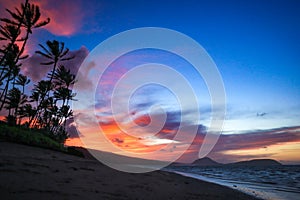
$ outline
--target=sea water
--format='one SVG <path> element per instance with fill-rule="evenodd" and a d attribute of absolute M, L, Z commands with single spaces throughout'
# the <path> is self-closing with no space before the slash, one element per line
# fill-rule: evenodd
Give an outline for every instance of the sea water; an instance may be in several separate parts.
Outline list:
<path fill-rule="evenodd" d="M 250 166 L 226 166 L 208 167 L 190 166 L 170 167 L 166 168 L 167 171 L 171 171 L 186 176 L 206 181 L 215 183 L 226 186 L 263 199 L 274 200 L 300 200 L 300 166 L 296 165 L 292 166 L 283 165 L 281 166 L 270 166 L 266 167 Z"/>

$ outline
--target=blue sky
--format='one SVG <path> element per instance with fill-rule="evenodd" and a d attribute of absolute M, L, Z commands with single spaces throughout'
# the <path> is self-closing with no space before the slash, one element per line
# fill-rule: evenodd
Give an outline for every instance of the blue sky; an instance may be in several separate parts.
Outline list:
<path fill-rule="evenodd" d="M 94 9 L 94 16 L 90 19 L 100 30 L 86 34 L 85 29 L 71 37 L 63 38 L 71 48 L 77 49 L 83 44 L 90 50 L 103 40 L 119 32 L 138 27 L 153 26 L 169 28 L 179 31 L 191 37 L 201 44 L 215 61 L 223 78 L 227 95 L 228 111 L 228 119 L 245 118 L 244 123 L 253 123 L 253 128 L 266 128 L 296 125 L 300 123 L 299 117 L 300 103 L 300 56 L 297 55 L 300 50 L 300 16 L 299 11 L 300 5 L 299 1 L 183 1 L 129 1 L 101 1 L 95 4 L 99 7 Z M 256 113 L 266 112 L 266 115 L 257 119 Z M 89 26 L 87 22 L 82 28 L 86 28 Z M 252 128 L 248 124 L 247 128 Z"/>
<path fill-rule="evenodd" d="M 54 31 L 44 30 L 38 31 L 32 40 L 34 44 L 47 39 L 57 39 L 65 42 L 71 50 L 76 50 L 84 46 L 90 51 L 104 40 L 118 33 L 129 29 L 148 26 L 169 28 L 186 34 L 202 45 L 214 60 L 223 78 L 227 95 L 228 111 L 227 117 L 231 126 L 224 129 L 255 129 L 274 128 L 284 126 L 294 126 L 300 123 L 300 100 L 300 58 L 299 54 L 300 50 L 300 1 L 294 1 L 192 1 L 90 1 L 86 2 L 78 0 L 71 4 L 79 9 L 73 8 L 70 12 L 60 13 L 60 19 L 53 19 L 65 23 L 67 28 L 69 24 L 76 28 L 72 33 L 59 35 L 59 29 L 53 35 Z M 256 113 L 267 113 L 266 115 L 257 119 Z M 240 125 L 235 121 L 229 121 L 236 118 L 243 121 Z M 66 22 L 62 21 L 69 16 L 71 19 Z M 70 13 L 74 10 L 81 13 Z M 238 125 L 233 128 L 233 124 Z"/>

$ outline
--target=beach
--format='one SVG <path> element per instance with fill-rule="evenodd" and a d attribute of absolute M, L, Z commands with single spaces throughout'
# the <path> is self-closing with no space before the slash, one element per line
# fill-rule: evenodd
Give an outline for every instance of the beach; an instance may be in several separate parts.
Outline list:
<path fill-rule="evenodd" d="M 56 151 L 0 141 L 0 185 L 1 199 L 103 199 L 241 199 L 255 199 L 255 197 L 247 195 L 238 191 L 219 185 L 198 180 L 165 171 L 158 171 L 141 174 L 135 174 L 120 172 L 110 168 L 93 159 L 82 158 Z"/>

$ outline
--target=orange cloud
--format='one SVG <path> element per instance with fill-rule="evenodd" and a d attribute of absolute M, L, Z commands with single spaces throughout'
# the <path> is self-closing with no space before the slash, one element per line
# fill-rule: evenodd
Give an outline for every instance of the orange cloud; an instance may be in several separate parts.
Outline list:
<path fill-rule="evenodd" d="M 134 119 L 134 121 L 137 125 L 141 126 L 145 126 L 151 123 L 151 119 L 149 115 L 145 115 L 138 117 Z"/>
<path fill-rule="evenodd" d="M 65 141 L 65 145 L 70 146 L 74 146 L 83 147 L 84 146 L 81 140 L 79 139 L 81 138 L 70 138 Z"/>
<path fill-rule="evenodd" d="M 121 149 L 127 151 L 137 153 L 143 153 L 150 152 L 158 150 L 164 146 L 162 145 L 147 145 L 143 143 L 143 139 L 141 138 L 137 138 L 128 134 L 124 133 L 119 127 L 117 123 L 113 120 L 108 123 L 100 123 L 101 128 L 103 131 L 105 135 L 113 144 L 117 146 Z"/>

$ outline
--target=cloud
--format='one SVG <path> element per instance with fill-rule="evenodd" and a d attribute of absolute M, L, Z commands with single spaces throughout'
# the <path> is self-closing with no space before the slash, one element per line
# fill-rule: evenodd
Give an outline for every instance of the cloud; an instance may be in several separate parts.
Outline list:
<path fill-rule="evenodd" d="M 67 120 L 66 125 L 66 131 L 68 132 L 69 136 L 69 138 L 79 138 L 79 133 L 76 128 L 76 125 L 73 118 L 71 118 Z"/>
<path fill-rule="evenodd" d="M 52 66 L 46 65 L 42 65 L 39 63 L 44 62 L 47 60 L 45 58 L 37 54 L 35 54 L 23 61 L 21 69 L 24 74 L 24 75 L 28 76 L 35 82 L 40 80 L 46 76 L 48 72 L 52 70 Z M 89 53 L 86 47 L 82 46 L 79 50 L 70 51 L 67 56 L 75 56 L 75 58 L 71 60 L 59 63 L 59 65 L 62 64 L 74 74 L 77 74 L 77 72 L 81 64 L 85 58 L 88 54 Z"/>
<path fill-rule="evenodd" d="M 300 126 L 295 127 L 285 127 L 274 129 L 255 131 L 250 131 L 246 133 L 221 135 L 218 141 L 213 149 L 208 156 L 220 162 L 226 163 L 241 160 L 259 158 L 263 158 L 270 157 L 275 155 L 277 151 L 277 146 L 273 152 L 268 152 L 268 148 L 266 147 L 292 143 L 296 142 L 300 142 Z M 198 152 L 200 147 L 201 147 L 204 136 L 204 134 L 198 134 L 193 143 L 183 156 L 178 160 L 182 162 L 187 162 L 192 161 L 198 158 Z M 259 149 L 260 153 L 257 152 Z M 245 154 L 244 152 L 249 152 Z M 263 151 L 263 153 L 260 152 Z"/>
<path fill-rule="evenodd" d="M 156 151 L 162 149 L 167 144 L 173 144 L 172 148 L 164 149 L 164 154 L 158 155 L 156 159 L 167 160 L 167 157 L 162 157 L 177 151 L 181 151 L 184 145 L 188 145 L 189 147 L 178 161 L 183 162 L 191 162 L 197 159 L 199 150 L 208 131 L 205 126 L 187 121 L 181 121 L 181 116 L 190 112 L 167 112 L 167 116 L 166 121 L 161 128 L 156 134 L 151 136 L 147 135 L 147 126 L 151 121 L 149 115 L 143 110 L 136 109 L 136 111 L 127 115 L 122 115 L 124 118 L 121 123 L 128 133 L 126 133 L 119 127 L 111 113 L 106 112 L 106 114 L 98 117 L 99 123 L 107 138 L 117 146 L 126 151 L 143 153 Z M 220 136 L 218 141 L 213 149 L 208 156 L 220 162 L 226 163 L 243 159 L 265 158 L 270 157 L 276 159 L 282 145 L 288 145 L 296 142 L 300 143 L 300 126 L 295 127 L 285 127 L 273 129 L 250 131 L 237 134 L 225 134 Z M 180 125 L 184 127 L 183 137 L 174 139 Z M 196 136 L 192 142 L 188 141 L 191 130 L 197 130 Z M 151 115 L 152 118 L 160 118 L 161 113 L 155 113 Z M 148 130 L 156 129 L 159 124 L 155 124 Z M 142 103 L 141 107 L 146 107 Z"/>
<path fill-rule="evenodd" d="M 47 30 L 51 33 L 55 35 L 62 36 L 69 36 L 74 34 L 80 32 L 87 15 L 91 10 L 84 6 L 83 1 L 77 0 L 52 1 L 41 0 L 31 0 L 30 2 L 34 4 L 39 6 L 42 14 L 41 20 L 45 19 L 49 17 L 51 20 L 49 24 L 43 27 L 43 28 Z M 17 0 L 13 1 L 7 0 L 1 0 L 0 5 L 1 13 L 4 8 L 8 8 L 13 11 L 14 7 L 19 7 L 20 3 L 25 1 Z M 91 5 L 88 7 L 92 8 Z"/>
<path fill-rule="evenodd" d="M 221 135 L 221 136 L 214 149 L 214 151 L 233 150 L 249 149 L 262 148 L 266 147 L 266 146 L 288 142 L 300 141 L 300 126 L 296 127 L 285 127 L 273 129 L 247 132 L 249 133 L 237 134 Z"/>
<path fill-rule="evenodd" d="M 55 1 L 55 3 L 52 1 L 33 1 L 38 5 L 39 5 L 45 17 L 49 17 L 52 21 L 44 28 L 46 29 L 50 32 L 55 35 L 60 35 L 69 36 L 80 31 L 84 18 L 84 14 L 85 12 L 81 4 L 81 1 L 77 0 L 65 0 L 63 1 Z"/>

